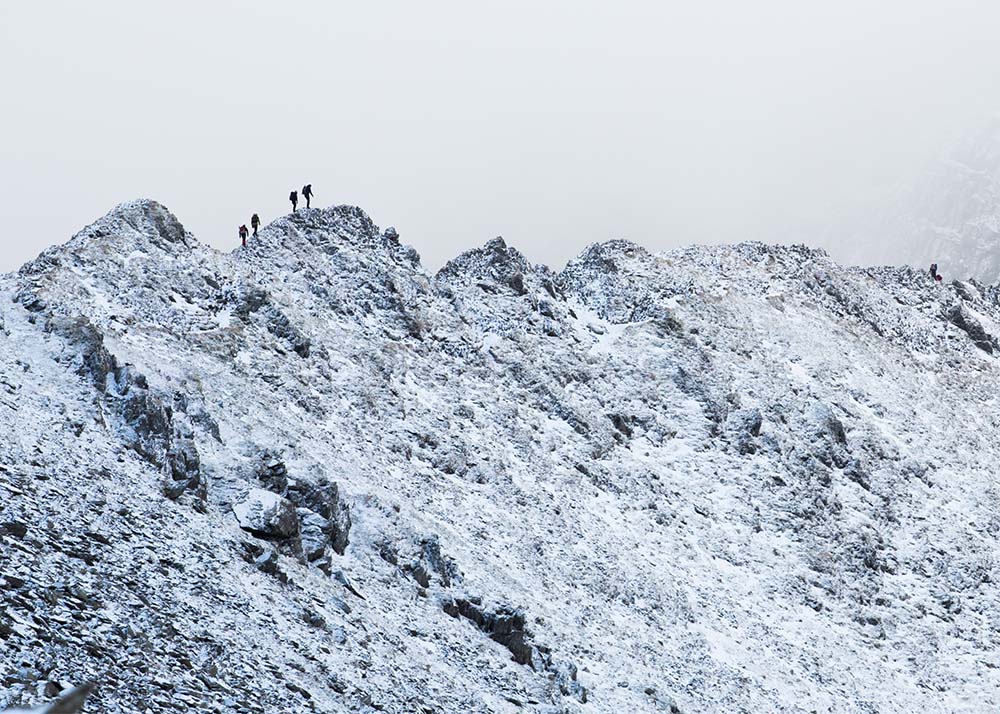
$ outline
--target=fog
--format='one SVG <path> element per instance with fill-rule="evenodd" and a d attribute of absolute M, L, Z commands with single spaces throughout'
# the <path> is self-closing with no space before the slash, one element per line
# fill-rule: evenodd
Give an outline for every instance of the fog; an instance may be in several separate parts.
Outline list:
<path fill-rule="evenodd" d="M 316 205 L 359 204 L 380 226 L 394 225 L 430 267 L 500 234 L 534 260 L 559 266 L 591 242 L 624 236 L 656 250 L 689 243 L 746 240 L 814 242 L 821 227 L 913 175 L 942 143 L 1000 107 L 1000 6 L 989 2 L 652 2 L 296 2 L 81 2 L 0 3 L 0 270 L 11 270 L 127 199 L 147 196 L 164 202 L 200 240 L 228 250 L 238 244 L 237 229 L 256 210 L 266 222 L 289 211 L 288 191 L 312 183 Z"/>

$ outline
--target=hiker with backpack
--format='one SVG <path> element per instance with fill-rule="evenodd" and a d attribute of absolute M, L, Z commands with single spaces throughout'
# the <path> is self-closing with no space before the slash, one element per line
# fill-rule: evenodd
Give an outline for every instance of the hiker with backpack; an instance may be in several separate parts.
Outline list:
<path fill-rule="evenodd" d="M 246 247 L 247 243 L 248 230 L 245 224 L 239 227 L 239 236 L 241 239 L 242 247 Z"/>
<path fill-rule="evenodd" d="M 296 191 L 292 191 L 289 196 L 289 199 L 292 204 L 293 213 L 296 211 L 298 199 L 298 195 Z"/>
<path fill-rule="evenodd" d="M 306 184 L 302 189 L 302 196 L 306 199 L 307 205 L 307 209 L 310 208 L 310 204 L 311 198 L 313 194 L 312 193 L 311 184 Z"/>
<path fill-rule="evenodd" d="M 938 267 L 937 263 L 932 263 L 930 267 L 930 275 L 933 279 L 937 280 L 938 274 Z"/>
<path fill-rule="evenodd" d="M 254 213 L 251 218 L 251 225 L 253 232 L 253 237 L 257 238 L 258 234 L 258 229 L 260 224 L 260 220 L 258 214 Z"/>

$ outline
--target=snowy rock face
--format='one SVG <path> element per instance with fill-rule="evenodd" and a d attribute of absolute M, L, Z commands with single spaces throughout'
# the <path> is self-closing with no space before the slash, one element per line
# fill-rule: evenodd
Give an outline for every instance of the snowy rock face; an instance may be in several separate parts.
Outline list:
<path fill-rule="evenodd" d="M 885 205 L 862 219 L 854 237 L 844 243 L 854 251 L 844 256 L 855 261 L 874 262 L 906 262 L 924 269 L 936 262 L 945 278 L 976 279 L 989 283 L 1000 283 L 1000 118 L 996 118 L 950 147 L 908 186 L 904 187 Z M 835 255 L 840 255 L 839 246 L 834 246 Z"/>
<path fill-rule="evenodd" d="M 434 277 L 423 269 L 415 252 L 352 206 L 301 210 L 266 227 L 247 247 L 225 255 L 200 244 L 158 203 L 140 200 L 123 206 L 0 282 L 0 708 L 41 706 L 69 686 L 96 682 L 87 710 L 243 712 L 986 712 L 1000 707 L 998 513 L 1000 290 L 973 282 L 936 285 L 921 270 L 842 268 L 816 250 L 748 244 L 652 254 L 624 240 L 592 246 L 560 273 L 531 263 L 499 238 L 454 259 Z"/>
<path fill-rule="evenodd" d="M 235 505 L 233 511 L 241 528 L 261 538 L 268 539 L 290 539 L 298 536 L 300 529 L 297 513 L 293 504 L 275 493 L 260 489 L 252 489 L 246 499 Z"/>

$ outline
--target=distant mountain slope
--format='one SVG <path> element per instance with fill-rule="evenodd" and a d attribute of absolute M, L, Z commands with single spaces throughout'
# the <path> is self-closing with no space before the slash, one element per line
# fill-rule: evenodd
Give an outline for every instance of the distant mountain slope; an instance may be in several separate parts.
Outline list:
<path fill-rule="evenodd" d="M 886 205 L 878 206 L 847 231 L 847 241 L 842 235 L 832 243 L 832 250 L 854 262 L 896 264 L 905 263 L 925 269 L 934 261 L 947 276 L 963 279 L 972 278 L 989 283 L 1000 283 L 1000 116 L 950 146 L 909 185 L 900 189 Z"/>
<path fill-rule="evenodd" d="M 248 247 L 225 255 L 199 243 L 162 205 L 139 200 L 122 206 L 0 282 L 0 707 L 32 706 L 71 684 L 98 682 L 88 710 L 104 712 L 900 712 L 985 712 L 1000 707 L 1000 581 L 998 292 L 971 282 L 937 286 L 920 270 L 843 268 L 815 249 L 747 244 L 651 253 L 623 240 L 593 245 L 557 274 L 496 239 L 429 274 L 414 251 L 352 206 L 305 210 L 272 222 Z"/>

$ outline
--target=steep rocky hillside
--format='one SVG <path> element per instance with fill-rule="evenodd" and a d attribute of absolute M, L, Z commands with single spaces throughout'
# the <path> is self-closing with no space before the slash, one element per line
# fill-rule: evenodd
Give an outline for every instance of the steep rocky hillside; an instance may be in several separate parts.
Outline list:
<path fill-rule="evenodd" d="M 807 248 L 748 244 L 652 254 L 623 240 L 592 246 L 559 273 L 533 264 L 499 238 L 458 257 L 432 276 L 391 228 L 381 232 L 357 207 L 304 210 L 271 223 L 248 248 L 225 255 L 201 244 L 159 203 L 126 203 L 0 283 L 0 708 L 47 702 L 67 686 L 96 681 L 86 712 L 897 712 L 987 712 L 1000 707 L 998 541 L 1000 293 L 972 282 L 939 286 L 912 269 L 845 269 Z"/>

